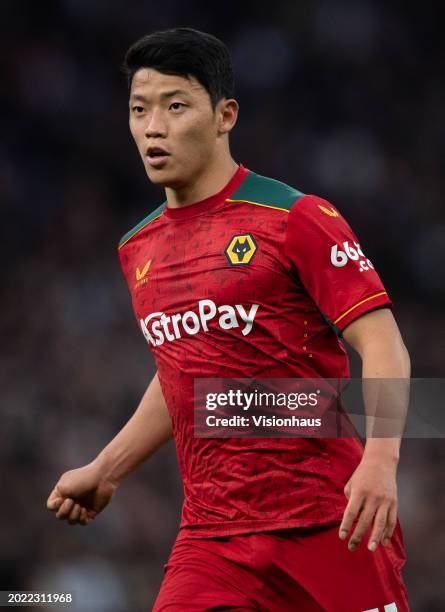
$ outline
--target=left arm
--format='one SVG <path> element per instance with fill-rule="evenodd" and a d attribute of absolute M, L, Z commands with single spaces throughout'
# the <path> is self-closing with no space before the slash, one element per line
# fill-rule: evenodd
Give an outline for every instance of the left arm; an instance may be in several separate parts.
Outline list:
<path fill-rule="evenodd" d="M 373 522 L 373 527 L 368 545 L 368 550 L 375 551 L 380 542 L 387 546 L 396 525 L 397 517 L 397 494 L 396 475 L 399 458 L 401 438 L 397 433 L 397 437 L 373 437 L 368 434 L 362 460 L 347 483 L 344 489 L 348 502 L 339 531 L 339 539 L 346 539 L 351 532 L 354 521 L 358 518 L 357 524 L 349 540 L 349 550 L 355 550 L 360 543 L 369 527 Z M 343 333 L 344 338 L 359 354 L 362 360 L 362 379 L 405 379 L 407 387 L 410 374 L 410 359 L 391 311 L 387 307 L 364 314 L 347 326 Z M 396 408 L 396 420 L 403 425 L 406 408 L 405 402 L 402 397 L 402 405 Z M 388 406 L 386 410 L 391 411 L 392 407 Z M 365 391 L 365 410 L 367 400 Z"/>

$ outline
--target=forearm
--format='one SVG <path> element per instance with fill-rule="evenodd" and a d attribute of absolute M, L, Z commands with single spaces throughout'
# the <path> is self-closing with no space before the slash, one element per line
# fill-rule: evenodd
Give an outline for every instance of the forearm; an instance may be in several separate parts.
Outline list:
<path fill-rule="evenodd" d="M 348 500 L 339 532 L 340 539 L 346 539 L 352 533 L 348 545 L 349 551 L 357 548 L 371 524 L 373 525 L 368 544 L 369 551 L 375 551 L 381 541 L 386 546 L 389 542 L 397 523 L 397 489 L 396 474 L 400 451 L 401 438 L 404 428 L 409 396 L 410 363 L 408 354 L 393 316 L 388 308 L 368 312 L 351 323 L 343 332 L 344 339 L 359 353 L 362 360 L 362 380 L 367 429 L 365 450 L 361 461 L 346 484 L 344 491 Z M 357 519 L 357 526 L 352 527 Z"/>
<path fill-rule="evenodd" d="M 148 387 L 135 412 L 126 424 L 110 443 L 106 446 L 94 461 L 105 477 L 112 482 L 119 483 L 132 471 L 154 453 L 172 437 L 172 426 L 157 374 L 156 374 Z"/>
<path fill-rule="evenodd" d="M 392 337 L 386 338 L 379 337 L 374 341 L 369 342 L 363 349 L 361 356 L 362 360 L 363 394 L 367 419 L 367 437 L 364 456 L 369 461 L 379 461 L 384 460 L 397 464 L 399 459 L 401 439 L 406 418 L 409 395 L 410 361 L 408 353 L 401 339 Z"/>

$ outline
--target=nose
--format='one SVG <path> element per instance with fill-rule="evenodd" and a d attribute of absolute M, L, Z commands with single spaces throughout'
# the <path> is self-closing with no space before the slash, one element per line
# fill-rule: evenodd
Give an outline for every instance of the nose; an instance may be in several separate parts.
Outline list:
<path fill-rule="evenodd" d="M 149 115 L 145 129 L 145 135 L 147 138 L 154 137 L 162 137 L 166 136 L 167 130 L 166 122 L 161 109 L 153 109 L 152 113 Z"/>

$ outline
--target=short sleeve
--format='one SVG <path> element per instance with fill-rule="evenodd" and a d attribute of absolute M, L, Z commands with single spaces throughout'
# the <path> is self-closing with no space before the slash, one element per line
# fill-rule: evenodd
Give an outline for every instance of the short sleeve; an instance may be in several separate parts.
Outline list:
<path fill-rule="evenodd" d="M 373 265 L 364 252 L 357 238 L 343 217 L 329 202 L 316 196 L 308 195 L 299 199 L 290 210 L 287 223 L 285 250 L 296 270 L 301 281 L 324 316 L 342 332 L 353 320 L 369 311 L 383 306 L 392 307 L 391 301 Z"/>

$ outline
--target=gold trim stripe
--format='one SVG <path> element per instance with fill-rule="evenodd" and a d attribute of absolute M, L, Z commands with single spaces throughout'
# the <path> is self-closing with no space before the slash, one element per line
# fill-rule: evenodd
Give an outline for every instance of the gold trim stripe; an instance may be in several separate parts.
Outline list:
<path fill-rule="evenodd" d="M 387 294 L 387 292 L 383 291 L 362 300 L 350 308 L 333 322 L 336 324 L 346 316 L 352 311 L 366 302 L 381 296 Z"/>
<path fill-rule="evenodd" d="M 290 211 L 286 208 L 278 207 L 279 206 L 268 205 L 256 202 L 246 200 L 236 199 L 232 199 L 226 198 L 226 202 L 234 202 L 247 203 L 263 207 L 275 209 L 280 210 L 287 212 L 289 212 Z"/>
<path fill-rule="evenodd" d="M 247 203 L 263 207 L 279 210 L 289 213 L 288 209 L 276 206 L 263 204 L 261 203 L 245 200 L 230 199 L 228 198 L 224 201 L 229 202 L 236 202 Z M 152 219 L 145 224 L 135 232 L 128 237 L 123 243 L 119 245 L 119 249 L 123 247 L 128 241 L 136 235 L 149 224 L 154 221 L 162 215 L 162 212 L 158 216 Z"/>

